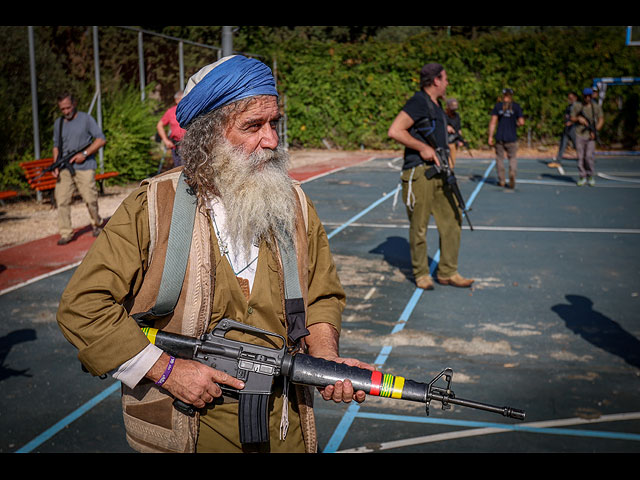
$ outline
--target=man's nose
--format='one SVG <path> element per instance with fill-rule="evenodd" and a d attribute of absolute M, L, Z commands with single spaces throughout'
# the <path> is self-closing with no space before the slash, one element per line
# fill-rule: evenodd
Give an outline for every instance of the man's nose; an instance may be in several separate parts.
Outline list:
<path fill-rule="evenodd" d="M 263 127 L 263 130 L 260 145 L 262 148 L 273 149 L 277 148 L 279 142 L 279 138 L 278 133 L 276 128 L 268 124 Z"/>

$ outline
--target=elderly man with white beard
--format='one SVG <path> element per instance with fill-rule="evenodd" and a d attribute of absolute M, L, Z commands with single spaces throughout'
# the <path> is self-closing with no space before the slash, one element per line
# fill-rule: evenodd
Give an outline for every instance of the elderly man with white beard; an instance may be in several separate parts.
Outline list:
<path fill-rule="evenodd" d="M 118 208 L 71 279 L 61 299 L 57 319 L 64 336 L 80 351 L 78 356 L 84 368 L 95 376 L 111 375 L 122 382 L 122 403 L 127 442 L 136 450 L 146 452 L 317 452 L 312 388 L 288 384 L 282 379 L 275 380 L 269 403 L 269 441 L 257 444 L 241 443 L 238 430 L 238 399 L 221 390 L 220 384 L 240 390 L 245 386 L 240 380 L 194 360 L 175 358 L 153 345 L 139 327 L 144 324 L 168 332 L 197 337 L 211 331 L 224 317 L 286 337 L 289 347 L 319 357 L 372 370 L 371 366 L 355 359 L 339 357 L 339 339 L 345 296 L 332 258 L 326 234 L 311 201 L 287 173 L 288 154 L 280 147 L 276 127 L 280 115 L 274 78 L 268 66 L 236 54 L 200 69 L 189 81 L 177 109 L 177 119 L 186 132 L 180 148 L 185 165 L 144 181 Z M 165 266 L 173 245 L 170 234 L 180 186 L 194 196 L 196 205 L 184 280 L 174 307 L 166 315 L 156 315 Z M 285 295 L 282 250 L 287 245 L 294 249 L 303 305 L 292 313 Z M 349 380 L 319 389 L 322 399 L 337 402 L 365 401 L 365 392 L 355 391 Z M 175 398 L 199 408 L 193 418 L 172 407 Z"/>

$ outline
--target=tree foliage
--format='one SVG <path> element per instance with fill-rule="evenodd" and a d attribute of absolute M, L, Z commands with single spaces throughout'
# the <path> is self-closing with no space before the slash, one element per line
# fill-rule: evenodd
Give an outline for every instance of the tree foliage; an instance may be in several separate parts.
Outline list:
<path fill-rule="evenodd" d="M 535 144 L 556 143 L 568 91 L 590 86 L 594 77 L 637 76 L 640 71 L 640 49 L 624 45 L 624 27 L 368 26 L 269 26 L 234 26 L 234 50 L 252 54 L 273 68 L 287 119 L 289 144 L 295 147 L 322 148 L 328 145 L 344 149 L 382 149 L 399 147 L 387 137 L 388 127 L 407 99 L 419 88 L 419 70 L 424 63 L 435 61 L 444 64 L 450 81 L 448 96 L 458 98 L 466 138 L 474 147 L 485 146 L 489 113 L 503 87 L 512 87 L 528 121 L 524 132 Z M 119 27 L 100 26 L 99 33 L 101 88 L 105 134 L 109 137 L 105 152 L 106 167 L 121 171 L 123 180 L 138 180 L 152 169 L 151 155 L 155 123 L 180 86 L 177 41 L 145 34 L 143 42 L 146 101 L 141 102 L 137 32 Z M 92 28 L 85 26 L 34 26 L 41 156 L 45 157 L 51 153 L 53 120 L 59 115 L 55 98 L 63 90 L 72 90 L 78 98 L 80 108 L 86 111 L 95 93 Z M 0 26 L 0 113 L 5 119 L 5 128 L 0 133 L 0 188 L 21 184 L 16 162 L 33 158 L 34 153 L 27 27 Z M 601 138 L 605 143 L 633 148 L 639 138 L 638 111 L 639 86 L 609 88 L 604 106 L 607 120 Z M 214 47 L 221 45 L 221 26 L 141 26 L 145 29 Z M 203 66 L 218 59 L 219 50 L 184 43 L 185 80 Z"/>

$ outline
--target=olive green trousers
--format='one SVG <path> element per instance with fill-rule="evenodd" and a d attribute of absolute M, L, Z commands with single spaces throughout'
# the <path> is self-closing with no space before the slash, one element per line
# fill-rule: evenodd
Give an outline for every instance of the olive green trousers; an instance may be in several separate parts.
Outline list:
<path fill-rule="evenodd" d="M 410 223 L 409 234 L 409 241 L 413 273 L 415 279 L 429 274 L 429 270 L 427 246 L 427 230 L 430 216 L 433 215 L 439 234 L 440 259 L 438 266 L 438 276 L 442 278 L 449 278 L 458 272 L 458 257 L 460 244 L 462 216 L 454 196 L 446 184 L 442 174 L 427 180 L 425 175 L 426 165 L 421 165 L 411 169 L 403 170 L 401 176 L 403 198 Z"/>

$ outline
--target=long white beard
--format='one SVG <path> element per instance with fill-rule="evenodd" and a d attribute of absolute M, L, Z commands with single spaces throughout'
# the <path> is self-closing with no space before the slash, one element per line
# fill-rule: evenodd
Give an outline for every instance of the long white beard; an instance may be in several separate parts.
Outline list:
<path fill-rule="evenodd" d="M 287 153 L 279 147 L 275 150 L 263 150 L 246 155 L 240 148 L 233 148 L 226 140 L 216 146 L 212 161 L 214 176 L 213 183 L 226 212 L 225 230 L 227 238 L 233 245 L 234 250 L 249 259 L 251 246 L 263 240 L 271 241 L 272 237 L 279 243 L 287 237 L 293 238 L 295 226 L 296 201 L 292 187 L 292 181 L 287 170 L 289 159 Z"/>

